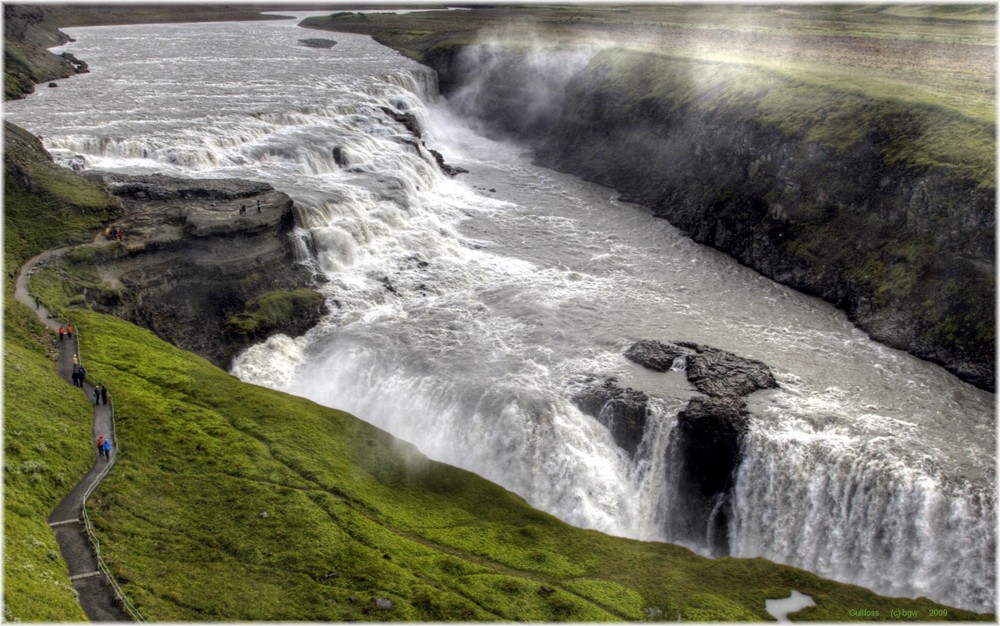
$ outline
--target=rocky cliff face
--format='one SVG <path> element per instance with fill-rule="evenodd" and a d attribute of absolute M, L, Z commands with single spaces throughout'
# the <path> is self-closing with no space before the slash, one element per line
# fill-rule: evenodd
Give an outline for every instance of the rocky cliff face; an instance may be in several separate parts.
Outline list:
<path fill-rule="evenodd" d="M 69 42 L 70 38 L 46 22 L 43 9 L 38 6 L 5 4 L 4 8 L 5 46 L 5 99 L 20 98 L 34 91 L 34 84 L 63 78 L 88 71 L 86 63 L 77 59 L 70 53 L 54 54 L 45 49 Z"/>
<path fill-rule="evenodd" d="M 691 61 L 635 54 L 597 54 L 573 72 L 560 93 L 536 90 L 530 78 L 538 72 L 521 52 L 504 51 L 487 55 L 474 49 L 435 49 L 425 60 L 439 70 L 442 89 L 468 114 L 486 123 L 494 131 L 529 142 L 539 163 L 611 187 L 665 218 L 699 242 L 714 246 L 775 280 L 820 297 L 846 310 L 857 325 L 877 340 L 938 363 L 975 385 L 994 390 L 995 189 L 953 167 L 922 163 L 907 152 L 928 130 L 936 113 L 895 103 L 857 101 L 858 118 L 844 120 L 845 133 L 822 137 L 806 123 L 798 126 L 779 110 L 762 104 L 770 96 L 764 87 L 748 89 L 727 78 L 697 82 L 698 69 Z M 825 97 L 836 96 L 816 88 L 809 114 L 826 120 L 841 113 Z M 769 89 L 800 90 L 802 85 L 787 81 Z"/>
<path fill-rule="evenodd" d="M 160 176 L 131 176 L 89 171 L 86 176 L 102 181 L 123 204 L 123 215 L 113 226 L 125 232 L 121 240 L 108 243 L 103 252 L 95 256 L 98 271 L 108 287 L 88 295 L 95 307 L 148 328 L 176 346 L 198 353 L 225 369 L 240 350 L 272 333 L 301 334 L 314 325 L 326 309 L 321 296 L 305 289 L 314 283 L 314 273 L 295 259 L 291 231 L 294 224 L 293 205 L 289 197 L 264 183 L 234 179 L 214 180 L 183 180 Z M 268 303 L 272 313 L 261 313 L 261 303 Z"/>

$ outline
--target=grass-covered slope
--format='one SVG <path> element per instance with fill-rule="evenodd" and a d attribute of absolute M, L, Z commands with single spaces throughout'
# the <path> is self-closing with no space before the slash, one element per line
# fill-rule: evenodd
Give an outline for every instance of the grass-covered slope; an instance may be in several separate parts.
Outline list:
<path fill-rule="evenodd" d="M 52 163 L 35 136 L 5 122 L 4 247 L 5 277 L 4 312 L 4 619 L 12 621 L 82 621 L 85 617 L 78 603 L 53 534 L 47 523 L 48 514 L 90 467 L 92 409 L 85 395 L 55 374 L 55 338 L 36 318 L 34 312 L 13 300 L 13 277 L 25 260 L 46 249 L 88 238 L 88 228 L 96 228 L 118 210 L 107 193 L 71 172 Z"/>
<path fill-rule="evenodd" d="M 119 204 L 105 189 L 52 162 L 39 140 L 30 133 L 12 124 L 4 122 L 4 262 L 7 276 L 13 276 L 24 261 L 43 250 L 89 239 L 99 228 L 119 214 Z"/>
<path fill-rule="evenodd" d="M 764 601 L 795 589 L 814 596 L 819 606 L 801 614 L 815 619 L 844 620 L 859 605 L 888 615 L 891 608 L 910 608 L 925 618 L 933 604 L 924 600 L 887 600 L 857 587 L 824 581 L 810 573 L 758 559 L 705 559 L 677 546 L 616 538 L 572 527 L 527 505 L 521 498 L 473 474 L 426 459 L 411 446 L 351 416 L 304 400 L 241 382 L 201 358 L 165 344 L 146 331 L 107 316 L 81 312 L 75 317 L 91 374 L 108 385 L 115 400 L 120 462 L 93 499 L 94 517 L 107 561 L 140 611 L 152 620 L 536 620 L 541 621 L 674 619 L 765 620 Z M 970 619 L 974 615 L 950 609 L 949 616 Z"/>
<path fill-rule="evenodd" d="M 56 375 L 53 338 L 37 320 L 32 311 L 14 301 L 9 279 L 4 299 L 4 528 L 4 621 L 37 621 L 52 622 L 83 621 L 85 617 L 78 603 L 53 533 L 46 523 L 49 513 L 88 469 L 93 459 L 90 448 L 92 407 L 84 394 Z"/>

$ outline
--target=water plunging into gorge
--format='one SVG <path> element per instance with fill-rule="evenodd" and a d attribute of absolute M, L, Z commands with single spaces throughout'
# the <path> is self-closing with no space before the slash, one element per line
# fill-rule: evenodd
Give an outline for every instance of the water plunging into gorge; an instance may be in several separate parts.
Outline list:
<path fill-rule="evenodd" d="M 729 554 L 763 556 L 893 595 L 923 595 L 968 609 L 994 609 L 995 396 L 960 382 L 942 369 L 871 341 L 829 305 L 787 289 L 690 240 L 607 189 L 534 166 L 518 147 L 478 136 L 438 98 L 431 73 L 367 38 L 337 33 L 331 50 L 299 45 L 309 33 L 288 22 L 129 26 L 67 29 L 78 41 L 66 47 L 93 70 L 7 106 L 7 119 L 40 135 L 54 155 L 83 155 L 91 168 L 192 177 L 238 177 L 265 180 L 295 199 L 299 257 L 327 279 L 321 287 L 332 313 L 303 338 L 276 337 L 243 353 L 233 369 L 243 380 L 291 392 L 351 412 L 417 445 L 427 456 L 478 472 L 570 523 L 639 539 L 672 540 L 672 511 L 685 504 L 673 497 L 671 442 L 677 413 L 696 392 L 680 371 L 655 374 L 621 357 L 636 339 L 680 340 L 710 345 L 770 364 L 781 388 L 750 396 L 752 419 L 729 506 Z M 571 399 L 587 374 L 610 376 L 651 396 L 649 425 L 634 459 L 617 446 L 606 428 L 578 409 Z M 440 174 L 429 146 L 470 172 L 453 179 Z M 397 119 L 407 113 L 420 123 L 425 147 Z M 692 548 L 709 553 L 707 540 L 687 540 Z"/>

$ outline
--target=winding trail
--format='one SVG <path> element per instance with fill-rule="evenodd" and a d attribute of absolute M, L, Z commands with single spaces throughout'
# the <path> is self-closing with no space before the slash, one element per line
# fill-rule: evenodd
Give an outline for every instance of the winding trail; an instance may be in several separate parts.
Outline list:
<path fill-rule="evenodd" d="M 134 621 L 124 608 L 115 585 L 100 567 L 99 548 L 91 540 L 85 519 L 84 502 L 108 473 L 116 461 L 117 441 L 114 430 L 113 405 L 109 399 L 109 404 L 94 405 L 92 443 L 100 434 L 110 439 L 113 445 L 110 461 L 98 458 L 94 447 L 95 462 L 89 471 L 57 505 L 49 516 L 48 523 L 53 530 L 69 572 L 69 576 L 85 614 L 90 621 Z M 29 278 L 36 268 L 72 248 L 64 247 L 47 251 L 28 260 L 19 271 L 15 285 L 15 299 L 32 308 L 44 325 L 56 332 L 64 324 L 47 309 L 36 303 L 28 288 Z M 75 353 L 84 365 L 83 355 L 79 353 L 78 336 L 59 341 L 58 374 L 68 382 L 72 380 L 72 358 Z M 94 386 L 86 381 L 82 389 L 92 403 L 94 396 Z"/>

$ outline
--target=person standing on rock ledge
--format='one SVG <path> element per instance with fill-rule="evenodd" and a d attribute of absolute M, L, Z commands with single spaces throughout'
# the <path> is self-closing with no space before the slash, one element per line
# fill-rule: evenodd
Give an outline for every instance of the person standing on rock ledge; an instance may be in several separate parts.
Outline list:
<path fill-rule="evenodd" d="M 257 213 L 261 213 L 261 202 L 258 198 L 256 202 L 257 206 Z"/>
<path fill-rule="evenodd" d="M 241 204 L 240 210 L 239 211 L 239 215 L 245 215 L 246 213 L 246 209 L 245 204 Z"/>

